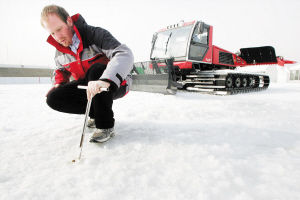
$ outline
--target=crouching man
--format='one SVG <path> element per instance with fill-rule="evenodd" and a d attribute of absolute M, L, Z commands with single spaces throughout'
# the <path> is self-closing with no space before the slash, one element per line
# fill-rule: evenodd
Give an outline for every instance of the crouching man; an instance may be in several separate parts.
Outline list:
<path fill-rule="evenodd" d="M 85 112 L 88 99 L 92 99 L 90 114 L 90 119 L 87 126 L 96 128 L 90 142 L 105 142 L 114 136 L 114 114 L 112 108 L 113 100 L 122 97 L 129 91 L 129 87 L 131 83 L 130 72 L 133 65 L 133 55 L 130 49 L 126 45 L 122 44 L 117 40 L 105 29 L 88 25 L 80 14 L 75 14 L 71 18 L 64 8 L 56 5 L 45 6 L 41 14 L 41 24 L 50 34 L 47 41 L 56 48 L 55 60 L 56 66 L 54 87 L 47 93 L 47 104 L 53 109 L 62 112 L 77 114 L 84 114 Z M 77 88 L 78 85 L 87 85 L 88 89 L 86 91 Z M 101 92 L 101 88 L 109 88 L 109 92 Z M 70 82 L 71 75 L 75 80 Z"/>

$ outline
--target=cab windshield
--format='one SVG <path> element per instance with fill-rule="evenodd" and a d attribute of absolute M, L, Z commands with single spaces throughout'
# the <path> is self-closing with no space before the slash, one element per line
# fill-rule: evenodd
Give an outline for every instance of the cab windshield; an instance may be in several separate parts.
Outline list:
<path fill-rule="evenodd" d="M 188 25 L 190 26 L 186 26 L 178 28 L 168 30 L 163 32 L 159 32 L 155 37 L 154 35 L 153 43 L 154 41 L 153 48 L 151 55 L 151 59 L 161 58 L 180 57 L 185 57 L 190 34 L 192 30 L 193 25 Z"/>

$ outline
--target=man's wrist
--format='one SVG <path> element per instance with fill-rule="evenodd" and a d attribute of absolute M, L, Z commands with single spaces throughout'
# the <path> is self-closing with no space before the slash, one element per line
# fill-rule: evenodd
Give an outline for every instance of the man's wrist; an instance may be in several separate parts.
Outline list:
<path fill-rule="evenodd" d="M 110 86 L 110 82 L 108 81 L 102 80 L 98 80 L 98 81 L 102 87 L 109 88 Z"/>
<path fill-rule="evenodd" d="M 112 81 L 108 79 L 100 79 L 100 81 L 108 82 L 110 85 L 109 87 L 110 91 L 116 91 L 118 87 L 119 86 L 115 85 L 117 84 Z"/>

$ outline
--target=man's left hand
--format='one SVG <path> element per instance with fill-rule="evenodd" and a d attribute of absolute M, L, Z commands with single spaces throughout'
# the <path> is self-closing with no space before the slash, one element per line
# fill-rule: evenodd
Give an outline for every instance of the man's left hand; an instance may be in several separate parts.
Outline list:
<path fill-rule="evenodd" d="M 101 88 L 109 88 L 110 84 L 109 82 L 99 80 L 97 81 L 89 81 L 88 83 L 87 96 L 88 100 L 92 99 L 95 95 L 101 92 Z"/>

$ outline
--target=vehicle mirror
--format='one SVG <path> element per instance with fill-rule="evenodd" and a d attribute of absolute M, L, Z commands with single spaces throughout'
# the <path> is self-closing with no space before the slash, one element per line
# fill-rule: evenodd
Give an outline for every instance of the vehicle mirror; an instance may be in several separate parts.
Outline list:
<path fill-rule="evenodd" d="M 204 23 L 202 22 L 200 22 L 199 29 L 198 30 L 201 35 L 204 31 Z"/>

